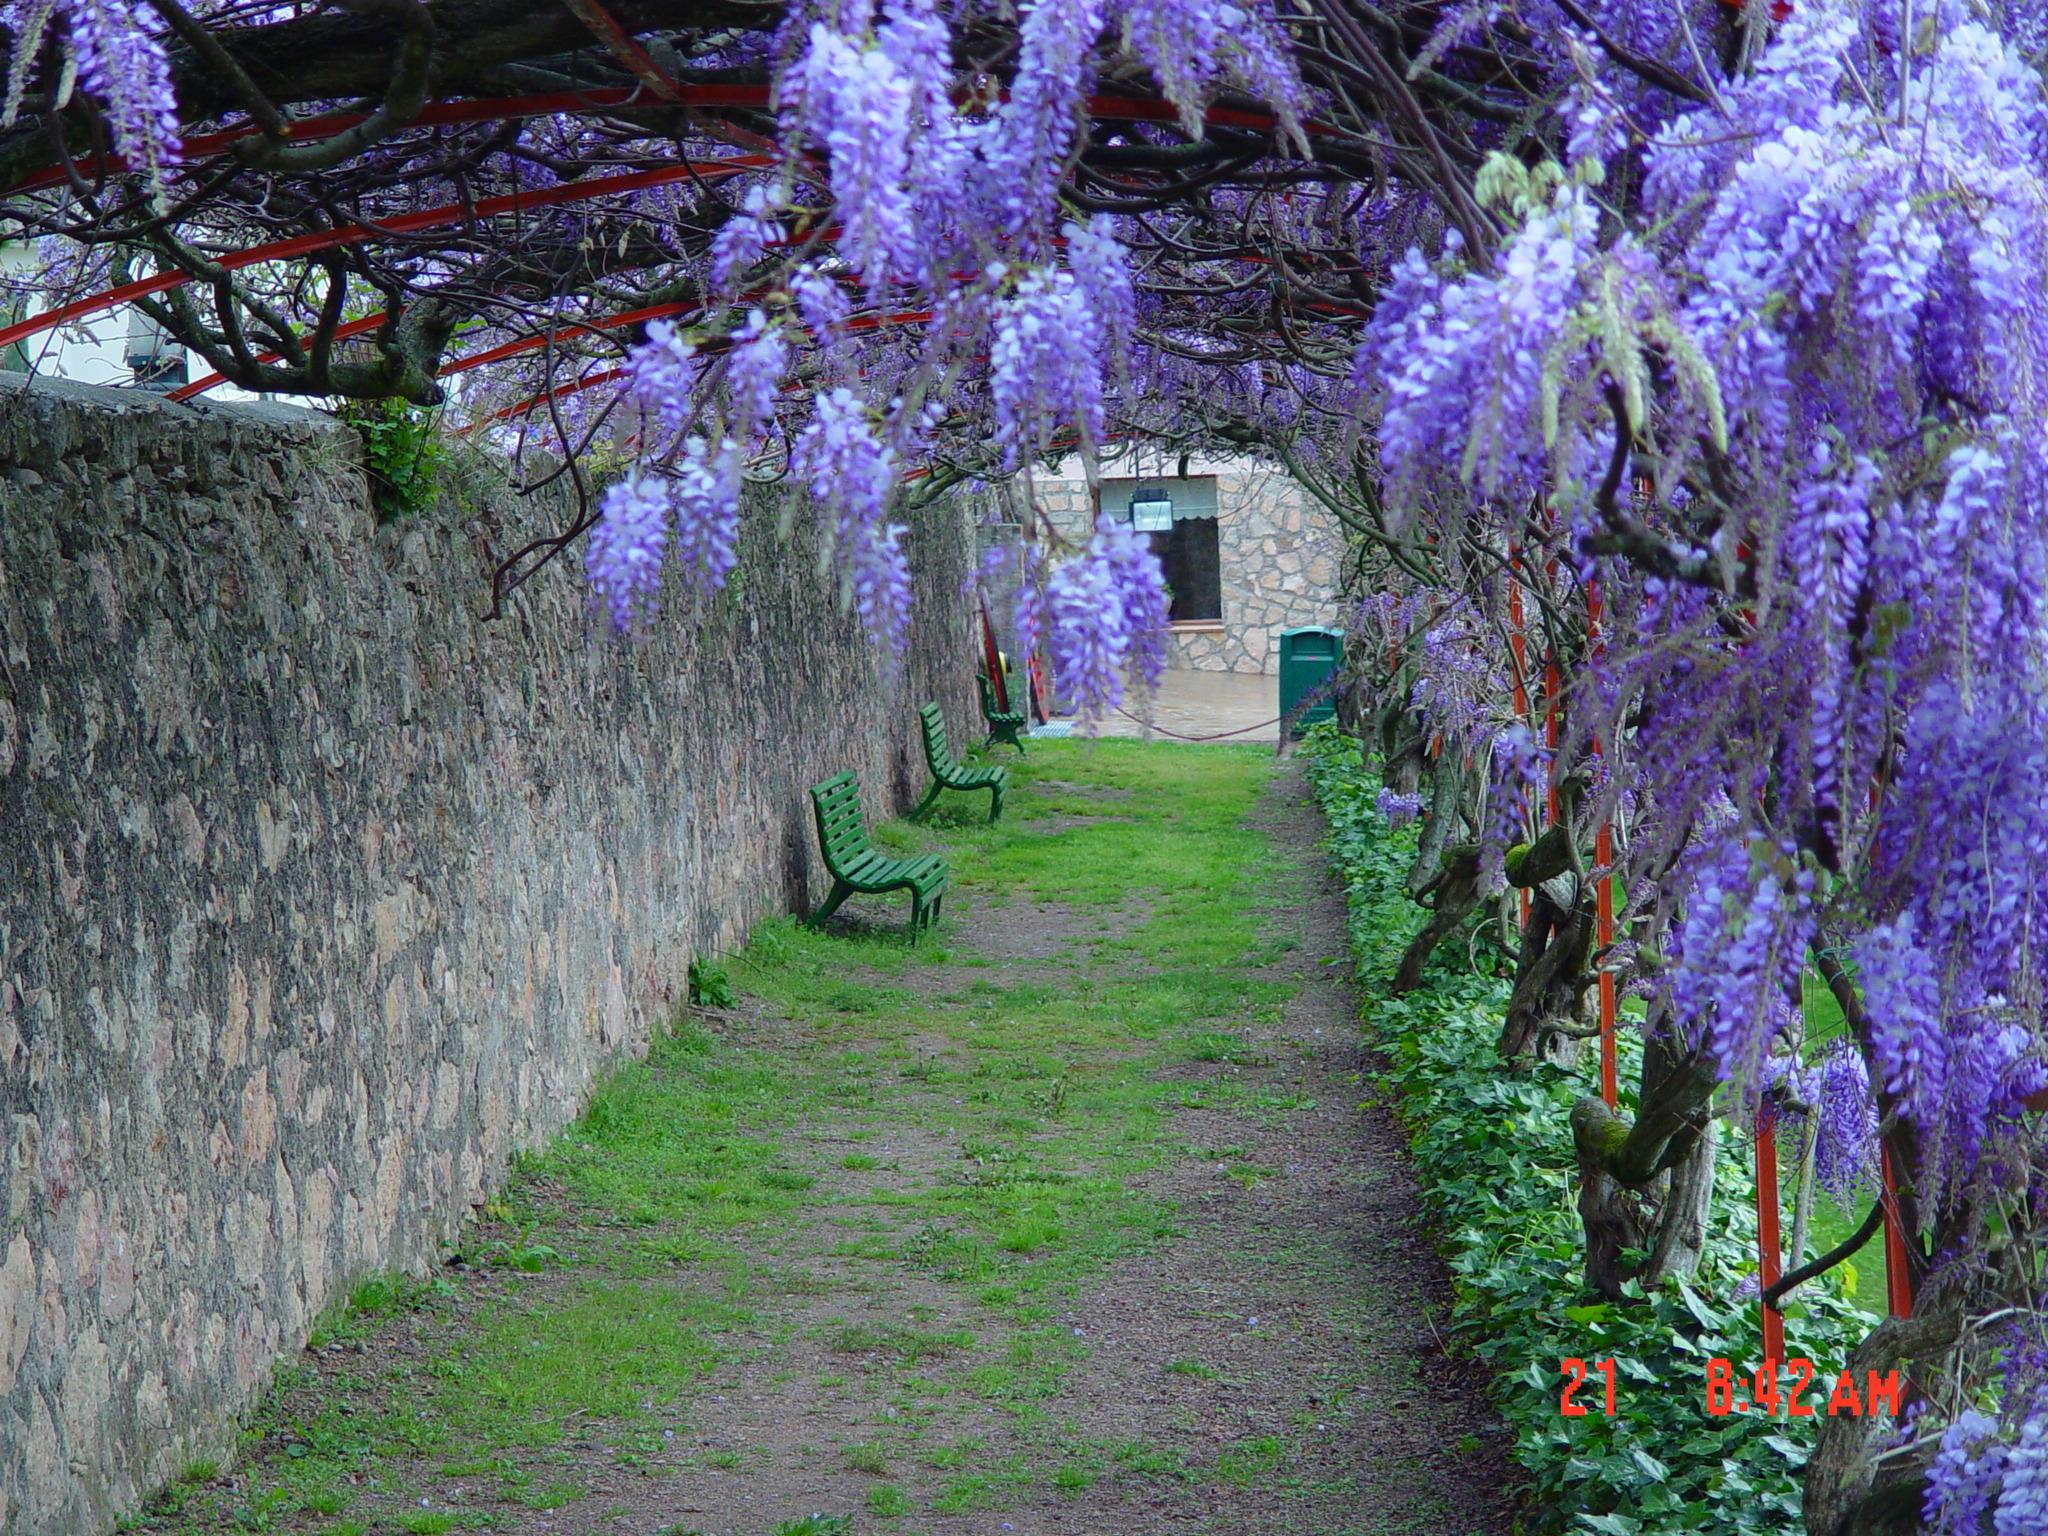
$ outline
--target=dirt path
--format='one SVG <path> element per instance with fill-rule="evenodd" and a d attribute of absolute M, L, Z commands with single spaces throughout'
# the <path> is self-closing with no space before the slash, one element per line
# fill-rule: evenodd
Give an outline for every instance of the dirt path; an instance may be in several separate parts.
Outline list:
<path fill-rule="evenodd" d="M 735 1006 L 697 1012 L 646 1064 L 621 1074 L 553 1154 L 514 1186 L 441 1277 L 369 1288 L 284 1381 L 233 1469 L 198 1466 L 159 1503 L 151 1527 L 167 1531 L 636 1533 L 640 1536 L 767 1536 L 778 1531 L 1031 1536 L 1487 1536 L 1507 1531 L 1504 1437 L 1434 1333 L 1447 1285 L 1422 1231 L 1401 1135 L 1368 1098 L 1344 956 L 1343 898 L 1315 846 L 1322 824 L 1298 776 L 1258 755 L 1117 744 L 1048 750 L 1035 744 L 1003 829 L 956 816 L 933 834 L 962 877 L 939 946 L 905 947 L 872 902 L 873 932 L 770 929 L 731 968 Z"/>

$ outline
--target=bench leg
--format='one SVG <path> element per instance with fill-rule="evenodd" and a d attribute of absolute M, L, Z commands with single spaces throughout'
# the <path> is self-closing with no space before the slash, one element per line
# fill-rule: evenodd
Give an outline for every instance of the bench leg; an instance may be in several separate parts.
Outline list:
<path fill-rule="evenodd" d="M 936 780 L 923 800 L 909 815 L 908 820 L 919 821 L 925 816 L 938 800 L 945 786 Z"/>
<path fill-rule="evenodd" d="M 913 886 L 911 892 L 913 903 L 910 932 L 913 944 L 917 941 L 928 921 L 922 892 Z"/>
<path fill-rule="evenodd" d="M 1001 784 L 990 785 L 991 797 L 991 807 L 988 820 L 991 825 L 999 820 L 1004 804 L 1004 788 Z"/>
<path fill-rule="evenodd" d="M 807 926 L 818 927 L 835 912 L 847 897 L 854 893 L 852 887 L 835 877 L 833 889 L 823 904 L 807 919 Z"/>

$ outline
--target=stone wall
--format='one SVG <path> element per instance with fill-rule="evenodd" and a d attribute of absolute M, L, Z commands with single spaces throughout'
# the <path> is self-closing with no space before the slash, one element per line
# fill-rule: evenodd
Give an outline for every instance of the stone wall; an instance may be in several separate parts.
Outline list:
<path fill-rule="evenodd" d="M 486 564 L 559 516 L 473 475 L 439 512 L 381 527 L 370 516 L 356 438 L 324 417 L 263 407 L 194 408 L 0 375 L 0 1530 L 38 1536 L 98 1531 L 188 1460 L 219 1456 L 277 1358 L 362 1275 L 427 1266 L 519 1148 L 538 1146 L 574 1115 L 609 1062 L 639 1051 L 682 993 L 690 956 L 737 944 L 757 916 L 803 906 L 822 891 L 805 786 L 845 766 L 859 770 L 874 815 L 910 800 L 925 772 L 910 732 L 915 702 L 936 695 L 963 737 L 972 715 L 970 638 L 959 593 L 972 545 L 962 519 L 935 512 L 912 534 L 921 591 L 905 675 L 887 682 L 801 547 L 777 555 L 761 508 L 737 591 L 635 650 L 593 636 L 574 560 L 531 580 L 502 619 L 480 623 Z"/>
<path fill-rule="evenodd" d="M 1339 525 L 1280 470 L 1242 460 L 1191 461 L 1190 475 L 1213 475 L 1217 482 L 1219 555 L 1221 560 L 1223 612 L 1220 624 L 1175 626 L 1168 664 L 1178 668 L 1272 674 L 1278 672 L 1278 633 L 1284 628 L 1310 624 L 1341 625 L 1337 587 L 1343 543 Z M 1069 473 L 1035 479 L 1037 499 L 1064 533 L 1081 533 L 1092 523 L 1094 502 L 1087 481 L 1075 464 Z M 1130 467 L 1110 465 L 1104 474 L 1128 477 Z M 1171 491 L 1172 472 L 1162 483 Z"/>

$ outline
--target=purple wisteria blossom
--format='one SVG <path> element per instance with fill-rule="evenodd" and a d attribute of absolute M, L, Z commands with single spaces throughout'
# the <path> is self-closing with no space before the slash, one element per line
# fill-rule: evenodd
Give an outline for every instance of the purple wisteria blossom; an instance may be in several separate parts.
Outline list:
<path fill-rule="evenodd" d="M 1806 1089 L 1816 1115 L 1815 1174 L 1821 1186 L 1846 1203 L 1856 1189 L 1873 1185 L 1879 1169 L 1879 1122 L 1863 1057 L 1850 1043 L 1840 1042 L 1830 1047 L 1807 1073 Z"/>
<path fill-rule="evenodd" d="M 735 441 L 748 444 L 773 419 L 778 392 L 789 364 L 790 351 L 779 326 L 771 323 L 764 310 L 753 309 L 735 335 L 726 360 L 726 380 L 731 401 L 730 434 Z"/>
<path fill-rule="evenodd" d="M 1093 341 L 1101 333 L 1086 295 L 1072 274 L 1056 269 L 1026 273 L 1012 296 L 999 305 L 990 357 L 990 384 L 999 439 L 1009 447 L 1013 464 L 1018 454 L 1046 450 L 1059 426 L 1071 424 L 1080 431 L 1085 453 L 1103 439 L 1102 358 Z"/>
<path fill-rule="evenodd" d="M 155 176 L 182 157 L 181 130 L 168 57 L 162 40 L 163 22 L 151 8 L 135 0 L 59 0 L 55 8 L 65 19 L 67 41 L 84 91 L 104 106 L 116 149 L 136 168 Z M 17 58 L 10 61 L 7 101 L 10 110 L 19 99 L 16 71 L 25 69 L 51 13 L 51 6 L 31 1 L 8 6 L 5 18 L 16 39 Z"/>
<path fill-rule="evenodd" d="M 626 363 L 631 390 L 641 406 L 673 434 L 683 430 L 696 406 L 695 395 L 703 370 L 695 343 L 681 333 L 672 322 L 664 319 L 649 323 L 645 338 L 630 348 Z"/>
<path fill-rule="evenodd" d="M 838 249 L 862 276 L 871 295 L 879 295 L 893 280 L 916 270 L 920 252 L 910 190 L 913 92 L 911 83 L 887 50 L 856 41 L 821 21 L 811 28 L 808 51 L 784 79 L 792 143 L 808 136 L 823 140 L 829 157 L 832 190 L 842 230 Z"/>
<path fill-rule="evenodd" d="M 585 552 L 586 569 L 592 592 L 616 634 L 640 634 L 651 619 L 661 583 L 661 569 L 669 538 L 671 508 L 669 487 L 660 478 L 635 474 L 610 486 L 602 499 L 599 519 L 590 532 Z"/>
<path fill-rule="evenodd" d="M 1178 108 L 1184 129 L 1198 133 L 1206 93 L 1228 68 L 1280 113 L 1288 129 L 1299 139 L 1300 90 L 1285 39 L 1264 12 L 1225 0 L 1118 0 L 1114 8 L 1130 50 L 1150 67 L 1166 98 Z"/>
<path fill-rule="evenodd" d="M 829 353 L 836 349 L 844 338 L 844 328 L 852 312 L 851 304 L 842 287 L 828 274 L 807 263 L 793 278 L 791 287 L 805 325 L 809 328 L 814 345 Z"/>
<path fill-rule="evenodd" d="M 712 449 L 702 438 L 691 437 L 676 462 L 672 494 L 675 556 L 691 574 L 696 590 L 707 595 L 722 589 L 736 565 L 740 520 L 741 467 L 739 451 L 729 440 Z"/>
<path fill-rule="evenodd" d="M 1072 146 L 1085 85 L 1084 62 L 1105 23 L 1099 0 L 1037 0 L 1022 12 L 1019 27 L 1018 60 L 1011 91 L 996 113 L 993 142 L 983 162 L 994 183 L 992 200 L 999 227 L 1007 235 L 1045 231 L 1055 207 L 1056 170 Z"/>
<path fill-rule="evenodd" d="M 740 210 L 733 214 L 719 230 L 712 242 L 709 274 L 713 290 L 730 296 L 736 282 L 763 254 L 769 242 L 781 232 L 778 224 L 779 200 L 777 193 L 767 186 L 755 185 L 747 189 Z"/>
<path fill-rule="evenodd" d="M 1384 787 L 1376 795 L 1376 807 L 1378 814 L 1392 826 L 1398 827 L 1421 817 L 1423 809 L 1423 799 L 1419 793 L 1395 791 Z"/>
<path fill-rule="evenodd" d="M 1164 670 L 1168 601 L 1161 568 L 1148 543 L 1125 524 L 1103 515 L 1082 554 L 1053 571 L 1046 584 L 1043 617 L 1058 684 L 1087 720 L 1097 719 L 1123 704 L 1127 682 L 1140 681 L 1155 687 Z"/>
<path fill-rule="evenodd" d="M 1813 927 L 1813 876 L 1786 850 L 1762 840 L 1724 835 L 1709 841 L 1693 866 L 1694 881 L 1672 949 L 1671 1004 L 1682 1030 L 1706 1043 L 1723 1077 L 1753 1099 L 1764 1087 L 1763 1071 L 1773 1043 L 1792 1029 L 1801 973 Z"/>
<path fill-rule="evenodd" d="M 1126 366 L 1129 345 L 1136 328 L 1136 298 L 1126 250 L 1116 234 L 1113 218 L 1098 212 L 1085 223 L 1069 222 L 1063 228 L 1068 266 L 1092 320 L 1111 349 L 1119 372 Z"/>
<path fill-rule="evenodd" d="M 885 519 L 897 485 L 898 456 L 874 434 L 866 408 L 852 391 L 842 386 L 818 396 L 812 418 L 795 443 L 795 461 L 817 506 L 831 518 L 828 547 L 837 552 L 848 598 L 858 609 L 870 635 L 893 656 L 908 643 L 909 573 L 901 542 L 904 530 Z"/>

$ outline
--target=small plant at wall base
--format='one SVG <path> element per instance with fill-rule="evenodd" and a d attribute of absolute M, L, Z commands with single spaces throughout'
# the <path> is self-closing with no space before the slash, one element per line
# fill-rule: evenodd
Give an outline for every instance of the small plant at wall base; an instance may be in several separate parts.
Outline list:
<path fill-rule="evenodd" d="M 340 419 L 355 429 L 363 441 L 372 497 L 381 520 L 389 521 L 423 512 L 434 500 L 438 477 L 448 452 L 438 430 L 438 414 L 397 399 L 373 401 L 345 401 L 337 412 Z"/>
<path fill-rule="evenodd" d="M 688 968 L 688 999 L 691 1006 L 724 1009 L 731 1008 L 735 1002 L 735 995 L 724 967 L 694 959 Z"/>

